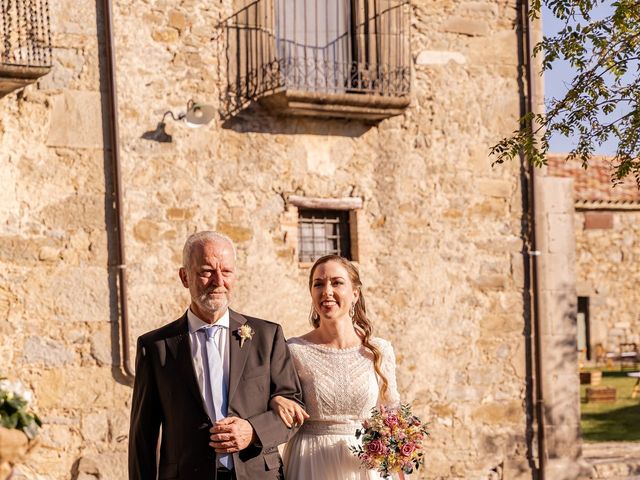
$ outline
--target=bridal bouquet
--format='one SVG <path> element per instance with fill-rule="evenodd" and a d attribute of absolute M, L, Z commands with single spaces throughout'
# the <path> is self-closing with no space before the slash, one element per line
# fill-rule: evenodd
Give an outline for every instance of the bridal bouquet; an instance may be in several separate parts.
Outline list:
<path fill-rule="evenodd" d="M 381 407 L 372 409 L 372 416 L 361 424 L 363 428 L 356 431 L 356 438 L 362 439 L 362 445 L 351 447 L 352 453 L 358 457 L 365 468 L 377 470 L 385 479 L 393 473 L 404 473 L 409 474 L 418 469 L 423 462 L 422 442 L 428 435 L 426 427 L 419 418 L 413 415 L 409 404 L 404 404 L 397 408 L 389 408 Z"/>
<path fill-rule="evenodd" d="M 0 426 L 9 429 L 17 429 L 23 431 L 30 440 L 35 437 L 38 429 L 42 424 L 40 418 L 30 409 L 30 405 L 33 399 L 32 393 L 24 387 L 20 381 L 11 381 L 0 378 Z"/>

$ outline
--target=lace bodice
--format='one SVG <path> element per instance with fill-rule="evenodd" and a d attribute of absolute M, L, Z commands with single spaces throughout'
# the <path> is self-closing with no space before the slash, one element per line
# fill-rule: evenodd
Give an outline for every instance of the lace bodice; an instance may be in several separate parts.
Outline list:
<path fill-rule="evenodd" d="M 299 337 L 293 337 L 288 343 L 302 386 L 306 410 L 310 416 L 305 425 L 309 422 L 309 429 L 317 422 L 324 424 L 351 424 L 358 423 L 369 416 L 372 408 L 378 404 L 395 405 L 399 404 L 395 371 L 395 358 L 392 346 L 388 341 L 373 337 L 371 341 L 379 349 L 382 355 L 381 369 L 388 381 L 387 399 L 383 402 L 379 399 L 379 388 L 373 365 L 373 358 L 370 352 L 362 346 L 344 349 L 336 349 L 311 343 Z"/>

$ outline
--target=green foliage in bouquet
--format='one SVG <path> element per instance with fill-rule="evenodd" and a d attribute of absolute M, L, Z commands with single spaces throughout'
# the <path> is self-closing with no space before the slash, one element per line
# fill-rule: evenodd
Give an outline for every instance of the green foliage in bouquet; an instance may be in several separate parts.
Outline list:
<path fill-rule="evenodd" d="M 11 382 L 3 378 L 0 382 L 0 426 L 9 429 L 17 429 L 23 431 L 29 439 L 33 439 L 36 435 L 38 430 L 42 425 L 40 418 L 29 408 L 32 397 L 31 392 L 25 389 L 19 381 Z"/>

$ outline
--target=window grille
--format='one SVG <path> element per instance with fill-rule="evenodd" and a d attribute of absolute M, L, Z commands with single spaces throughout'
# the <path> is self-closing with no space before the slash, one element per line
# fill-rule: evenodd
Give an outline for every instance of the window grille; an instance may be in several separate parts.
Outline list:
<path fill-rule="evenodd" d="M 409 4 L 407 0 L 254 0 L 223 22 L 226 46 L 227 87 L 224 102 L 226 113 L 230 114 L 242 108 L 251 101 L 282 90 L 330 94 L 366 94 L 384 97 L 405 97 L 410 93 Z"/>
<path fill-rule="evenodd" d="M 51 67 L 51 40 L 49 10 L 48 0 L 0 0 L 0 67 Z"/>
<path fill-rule="evenodd" d="M 351 259 L 349 216 L 349 211 L 344 211 L 305 209 L 300 209 L 298 213 L 299 217 L 299 261 L 304 262 L 312 262 L 324 255 L 335 254 Z"/>

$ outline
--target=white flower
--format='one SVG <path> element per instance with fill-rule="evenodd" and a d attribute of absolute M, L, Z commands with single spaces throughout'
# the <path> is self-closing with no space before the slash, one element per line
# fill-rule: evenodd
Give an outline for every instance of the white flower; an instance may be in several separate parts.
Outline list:
<path fill-rule="evenodd" d="M 8 393 L 8 392 L 12 391 L 12 382 L 6 379 L 1 379 L 0 382 L 0 390 L 4 391 Z"/>
<path fill-rule="evenodd" d="M 240 338 L 240 347 L 242 348 L 246 340 L 251 340 L 255 332 L 254 331 L 249 325 L 245 323 L 237 330 L 238 334 Z"/>
<path fill-rule="evenodd" d="M 19 397 L 23 399 L 28 405 L 33 401 L 33 395 L 31 391 L 27 389 L 19 380 L 13 381 L 13 382 L 7 379 L 2 379 L 0 382 L 0 390 L 6 392 L 8 400 L 14 397 Z"/>
<path fill-rule="evenodd" d="M 21 395 L 23 399 L 27 402 L 27 405 L 30 405 L 32 403 L 33 399 L 33 395 L 31 391 L 25 388 L 22 393 Z"/>

